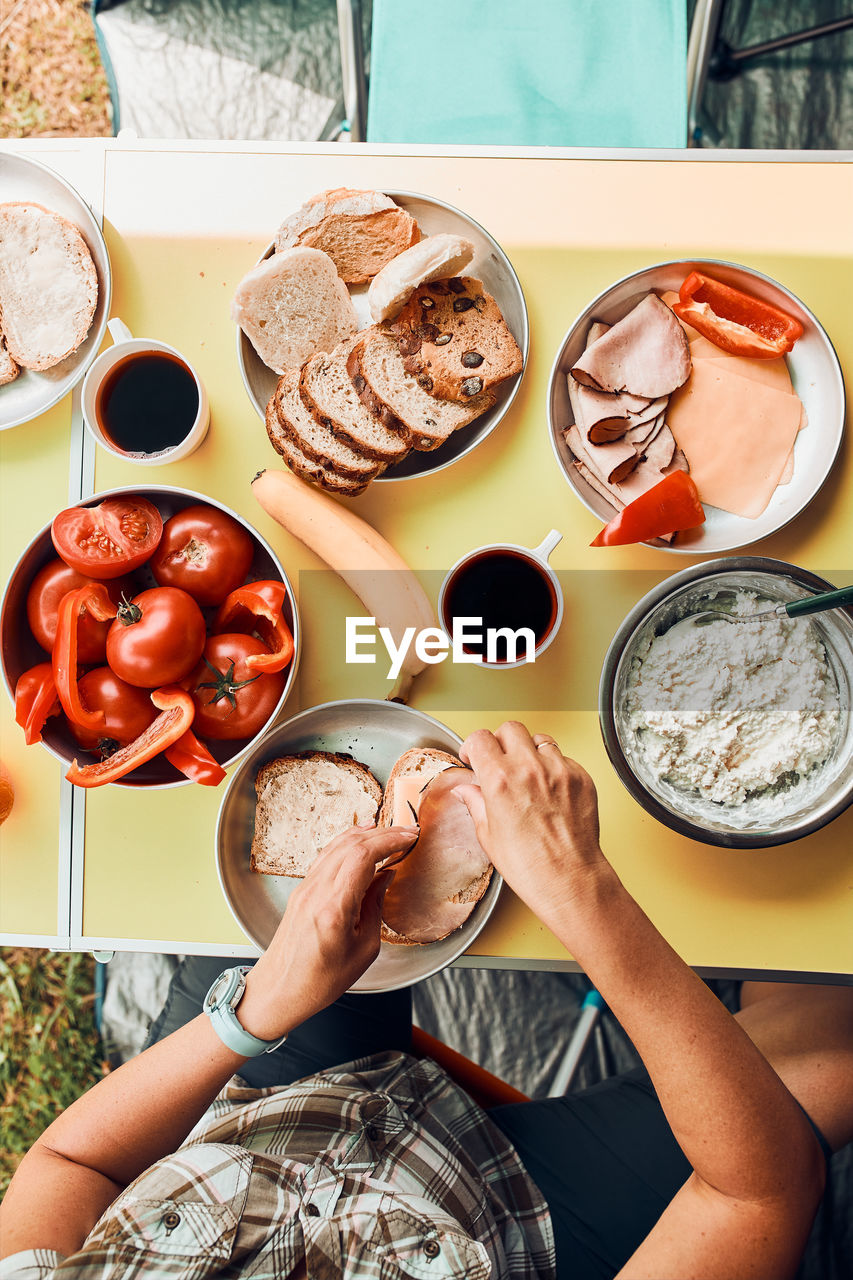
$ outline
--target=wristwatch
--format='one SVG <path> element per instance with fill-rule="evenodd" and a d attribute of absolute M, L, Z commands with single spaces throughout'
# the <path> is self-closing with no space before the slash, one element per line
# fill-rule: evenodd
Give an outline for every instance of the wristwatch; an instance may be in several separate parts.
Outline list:
<path fill-rule="evenodd" d="M 287 1039 L 286 1034 L 272 1041 L 263 1040 L 246 1031 L 239 1022 L 235 1011 L 244 993 L 246 986 L 246 977 L 251 970 L 251 966 L 239 966 L 227 969 L 216 978 L 205 997 L 203 1009 L 221 1040 L 234 1052 L 244 1057 L 254 1057 L 277 1048 Z"/>

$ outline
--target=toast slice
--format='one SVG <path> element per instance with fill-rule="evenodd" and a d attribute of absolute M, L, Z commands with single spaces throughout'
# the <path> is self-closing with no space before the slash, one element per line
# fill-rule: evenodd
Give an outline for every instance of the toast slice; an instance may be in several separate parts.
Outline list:
<path fill-rule="evenodd" d="M 367 767 L 350 756 L 314 750 L 274 759 L 259 770 L 255 784 L 257 803 L 250 857 L 251 870 L 265 874 L 304 877 L 311 868 L 320 852 L 330 840 L 357 824 L 375 819 L 382 795 L 381 786 Z"/>
<path fill-rule="evenodd" d="M 335 435 L 328 421 L 319 420 L 308 409 L 300 393 L 300 370 L 291 370 L 280 378 L 273 399 L 278 423 L 285 436 L 292 440 L 305 456 L 345 479 L 363 482 L 375 478 L 383 469 L 382 464 L 357 452 Z"/>
<path fill-rule="evenodd" d="M 20 371 L 18 366 L 9 354 L 2 332 L 0 332 L 0 386 L 5 385 L 13 381 L 18 375 Z"/>
<path fill-rule="evenodd" d="M 299 247 L 277 252 L 247 273 L 237 287 L 231 306 L 232 317 L 249 339 L 262 362 L 279 374 L 299 366 L 317 351 L 330 350 L 343 339 L 358 330 L 358 324 L 352 300 L 331 259 L 318 249 Z"/>
<path fill-rule="evenodd" d="M 347 371 L 347 363 L 353 344 L 351 340 L 341 344 L 330 354 L 320 352 L 303 365 L 300 383 L 300 392 L 308 410 L 336 436 L 362 455 L 382 463 L 389 464 L 402 460 L 410 450 L 410 436 L 400 422 L 387 415 L 376 415 L 361 400 Z"/>
<path fill-rule="evenodd" d="M 68 220 L 32 201 L 0 204 L 0 323 L 13 364 L 35 371 L 47 371 L 77 350 L 88 334 L 98 302 L 98 278 L 92 256 L 78 228 Z M 3 381 L 11 381 L 8 368 Z"/>
<path fill-rule="evenodd" d="M 521 352 L 494 298 L 485 290 L 482 281 L 472 277 L 452 277 L 421 285 L 413 292 L 396 319 L 388 327 L 396 339 L 407 371 L 416 375 L 423 389 L 440 398 L 464 403 L 521 372 L 523 362 Z"/>
<path fill-rule="evenodd" d="M 459 766 L 460 762 L 457 756 L 436 748 L 412 748 L 401 755 L 392 768 L 387 781 L 377 823 L 380 828 L 395 825 L 410 825 L 417 820 L 418 801 L 420 793 L 433 777 L 447 768 Z"/>
<path fill-rule="evenodd" d="M 347 371 L 354 388 L 364 404 L 374 415 L 390 414 L 404 424 L 409 433 L 413 449 L 427 452 L 442 445 L 453 432 L 466 425 L 492 407 L 495 401 L 494 393 L 487 391 L 463 404 L 441 400 L 422 389 L 415 375 L 407 372 L 395 340 L 384 328 L 374 327 L 363 331 L 354 341 L 347 359 Z"/>
<path fill-rule="evenodd" d="M 340 475 L 330 467 L 308 457 L 294 440 L 287 436 L 282 428 L 276 412 L 274 394 L 267 405 L 265 423 L 268 436 L 273 446 L 289 468 L 301 479 L 337 496 L 354 497 L 364 492 L 372 476 L 359 479 L 351 479 Z"/>
<path fill-rule="evenodd" d="M 316 194 L 281 224 L 276 237 L 277 251 L 296 246 L 307 246 L 325 251 L 333 261 L 342 280 L 351 285 L 367 283 L 390 261 L 419 240 L 420 234 L 416 220 L 387 196 L 378 192 L 340 188 Z"/>

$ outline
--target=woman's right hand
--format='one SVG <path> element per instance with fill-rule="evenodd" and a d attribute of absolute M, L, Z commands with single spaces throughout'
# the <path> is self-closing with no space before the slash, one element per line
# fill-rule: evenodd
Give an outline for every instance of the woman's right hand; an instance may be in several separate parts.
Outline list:
<path fill-rule="evenodd" d="M 480 843 L 513 890 L 555 932 L 569 920 L 568 914 L 588 887 L 615 875 L 600 849 L 597 794 L 591 777 L 577 762 L 564 757 L 556 741 L 547 734 L 531 735 L 521 723 L 507 721 L 494 734 L 487 730 L 474 731 L 464 742 L 459 755 L 474 771 L 478 782 L 457 787 L 457 794 L 465 801 L 474 819 Z"/>

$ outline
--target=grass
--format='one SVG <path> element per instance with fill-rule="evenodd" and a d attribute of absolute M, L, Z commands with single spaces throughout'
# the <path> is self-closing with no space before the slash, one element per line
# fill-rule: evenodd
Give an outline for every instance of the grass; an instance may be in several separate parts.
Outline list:
<path fill-rule="evenodd" d="M 94 963 L 92 956 L 3 947 L 0 951 L 0 1160 L 0 1197 L 4 1194 L 14 1170 L 27 1150 L 53 1119 L 100 1078 L 105 1070 L 104 1053 L 94 1020 Z"/>

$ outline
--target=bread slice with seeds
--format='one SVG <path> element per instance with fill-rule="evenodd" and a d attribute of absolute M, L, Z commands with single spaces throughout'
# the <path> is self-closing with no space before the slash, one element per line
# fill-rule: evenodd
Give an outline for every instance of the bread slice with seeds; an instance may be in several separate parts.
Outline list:
<path fill-rule="evenodd" d="M 357 824 L 375 819 L 382 797 L 382 788 L 367 766 L 347 755 L 314 750 L 274 759 L 260 768 L 255 781 L 257 803 L 250 857 L 251 870 L 265 874 L 304 877 L 312 867 L 322 849 L 335 837 Z"/>
<path fill-rule="evenodd" d="M 395 337 L 407 371 L 417 376 L 422 388 L 438 397 L 464 403 L 521 372 L 523 362 L 521 352 L 495 300 L 485 289 L 481 281 L 472 277 L 453 277 L 418 286 L 397 317 L 388 327 Z"/>
<path fill-rule="evenodd" d="M 337 496 L 354 497 L 362 493 L 373 477 L 369 475 L 362 479 L 352 479 L 340 475 L 330 467 L 308 457 L 294 440 L 283 431 L 277 415 L 274 395 L 267 405 L 265 420 L 267 433 L 273 446 L 289 468 L 301 479 Z"/>
<path fill-rule="evenodd" d="M 303 365 L 300 382 L 300 392 L 307 407 L 318 420 L 328 426 L 336 437 L 344 441 L 354 450 L 381 463 L 389 464 L 399 461 L 407 455 L 411 447 L 410 434 L 393 414 L 375 414 L 362 402 L 347 372 L 347 362 L 355 340 L 346 340 L 328 354 L 319 352 Z"/>
<path fill-rule="evenodd" d="M 280 378 L 273 399 L 278 423 L 283 433 L 310 459 L 333 471 L 342 478 L 363 482 L 374 478 L 384 469 L 382 464 L 357 452 L 335 435 L 329 424 L 316 418 L 307 407 L 300 393 L 301 370 L 291 370 Z"/>
<path fill-rule="evenodd" d="M 401 421 L 409 431 L 412 447 L 420 451 L 434 450 L 443 444 L 453 432 L 465 426 L 493 406 L 496 396 L 489 390 L 463 404 L 440 399 L 422 389 L 415 375 L 407 372 L 393 336 L 384 328 L 374 327 L 357 336 L 347 360 L 347 370 L 354 387 L 365 406 L 374 414 L 389 413 Z"/>

